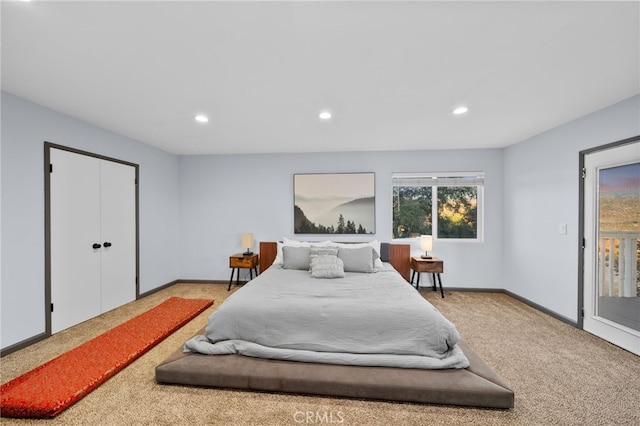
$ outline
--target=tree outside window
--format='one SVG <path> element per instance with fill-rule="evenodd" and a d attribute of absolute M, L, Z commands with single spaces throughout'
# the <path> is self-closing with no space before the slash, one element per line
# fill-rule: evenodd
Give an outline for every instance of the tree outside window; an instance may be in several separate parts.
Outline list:
<path fill-rule="evenodd" d="M 481 202 L 484 177 L 482 173 L 444 174 L 443 173 L 418 175 L 393 174 L 393 238 L 413 238 L 423 235 L 435 235 L 440 239 L 459 239 L 476 240 L 481 239 L 479 209 Z"/>
<path fill-rule="evenodd" d="M 411 238 L 423 235 L 431 235 L 432 231 L 432 187 L 428 186 L 409 186 L 393 187 L 393 238 Z"/>

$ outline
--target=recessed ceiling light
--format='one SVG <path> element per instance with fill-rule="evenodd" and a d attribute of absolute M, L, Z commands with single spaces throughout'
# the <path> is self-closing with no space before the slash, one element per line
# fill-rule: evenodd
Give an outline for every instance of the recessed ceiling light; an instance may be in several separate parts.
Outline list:
<path fill-rule="evenodd" d="M 456 108 L 452 111 L 453 114 L 457 115 L 466 114 L 464 113 L 468 112 L 469 108 L 465 106 L 461 106 Z"/>
<path fill-rule="evenodd" d="M 323 111 L 319 113 L 319 118 L 323 120 L 329 120 L 332 116 L 331 112 L 327 111 Z"/>
<path fill-rule="evenodd" d="M 196 115 L 195 118 L 195 120 L 201 123 L 205 123 L 209 121 L 208 117 L 204 115 Z"/>

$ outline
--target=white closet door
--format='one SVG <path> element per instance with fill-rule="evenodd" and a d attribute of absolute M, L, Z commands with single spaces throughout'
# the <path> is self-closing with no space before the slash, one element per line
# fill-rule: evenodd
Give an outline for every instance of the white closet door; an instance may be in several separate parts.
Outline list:
<path fill-rule="evenodd" d="M 110 161 L 102 160 L 101 164 L 101 230 L 102 258 L 101 291 L 101 308 L 103 313 L 134 300 L 136 296 L 136 246 L 135 199 L 135 168 L 127 165 Z"/>
<path fill-rule="evenodd" d="M 51 314 L 51 328 L 54 333 L 101 314 L 100 289 L 100 249 L 92 248 L 93 244 L 100 244 L 100 168 L 98 159 L 51 148 L 50 155 L 53 171 L 50 177 L 51 251 L 51 300 L 54 308 Z"/>

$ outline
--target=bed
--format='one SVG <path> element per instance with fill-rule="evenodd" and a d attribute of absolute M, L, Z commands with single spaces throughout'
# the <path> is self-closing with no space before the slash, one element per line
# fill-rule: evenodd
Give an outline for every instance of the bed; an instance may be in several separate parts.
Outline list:
<path fill-rule="evenodd" d="M 408 283 L 410 254 L 408 245 L 380 243 L 345 245 L 286 243 L 264 242 L 260 243 L 260 276 L 235 292 L 210 316 L 206 327 L 156 368 L 156 380 L 160 383 L 217 387 L 425 403 L 464 405 L 497 408 L 513 407 L 513 393 L 497 375 L 460 339 L 454 326 L 435 309 Z"/>

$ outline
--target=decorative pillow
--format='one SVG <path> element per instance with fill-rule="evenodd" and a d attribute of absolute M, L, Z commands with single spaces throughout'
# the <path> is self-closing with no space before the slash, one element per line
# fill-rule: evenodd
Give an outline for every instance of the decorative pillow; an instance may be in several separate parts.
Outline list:
<path fill-rule="evenodd" d="M 292 240 L 286 239 L 288 238 L 283 238 L 283 242 L 277 242 L 277 248 L 276 257 L 274 260 L 273 264 L 281 266 L 283 265 L 283 252 L 282 250 L 284 246 L 301 247 L 310 247 L 311 243 L 307 242 Z"/>
<path fill-rule="evenodd" d="M 344 272 L 361 272 L 365 273 L 376 272 L 374 264 L 374 260 L 378 258 L 378 256 L 373 247 L 368 246 L 357 248 L 339 248 L 338 257 L 344 262 Z"/>
<path fill-rule="evenodd" d="M 317 256 L 312 258 L 310 265 L 312 278 L 342 278 L 345 276 L 344 269 L 344 264 L 342 260 L 335 256 L 325 255 L 327 256 Z"/>
<path fill-rule="evenodd" d="M 373 248 L 375 252 L 374 255 L 374 267 L 378 268 L 382 266 L 381 253 L 381 249 L 382 243 L 378 240 L 373 240 L 373 241 L 362 243 L 335 243 L 339 248 L 352 249 L 360 248 L 369 246 Z"/>
<path fill-rule="evenodd" d="M 283 237 L 281 242 L 277 242 L 277 248 L 276 257 L 274 260 L 273 265 L 278 265 L 282 267 L 283 263 L 283 254 L 282 249 L 284 246 L 301 247 L 311 247 L 312 243 L 305 241 L 294 240 Z M 329 240 L 319 242 L 314 242 L 313 245 L 316 246 L 320 246 L 324 247 L 329 246 L 337 246 Z"/>
<path fill-rule="evenodd" d="M 310 249 L 310 258 L 312 259 L 316 256 L 338 256 L 338 247 L 326 246 L 320 246 L 313 244 Z"/>
<path fill-rule="evenodd" d="M 310 250 L 310 247 L 300 247 L 288 246 L 284 245 L 283 248 L 283 263 L 282 267 L 285 269 L 309 270 L 310 258 L 309 254 Z"/>

